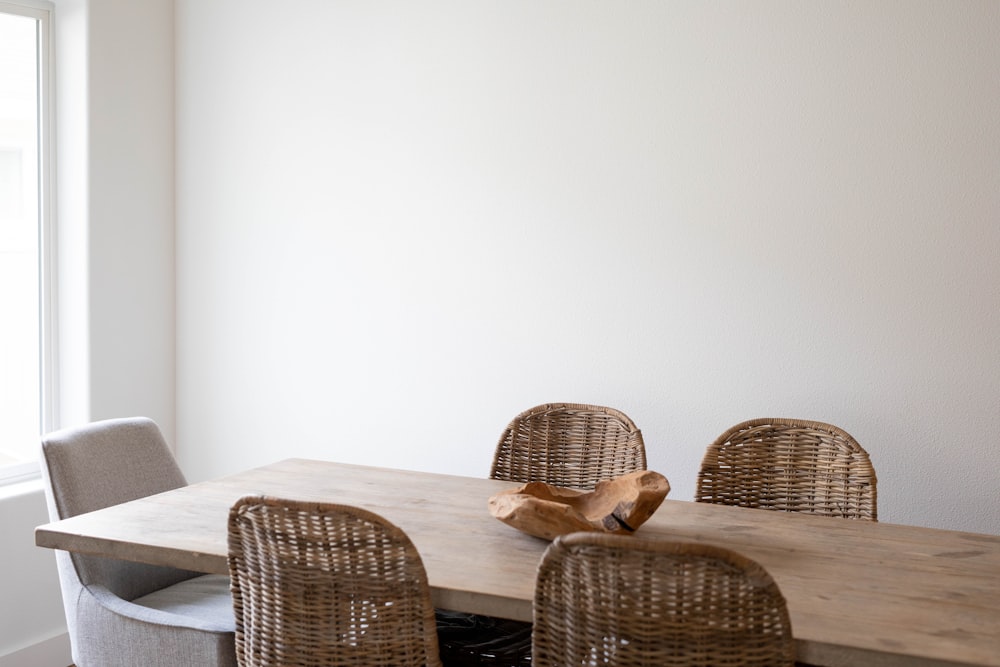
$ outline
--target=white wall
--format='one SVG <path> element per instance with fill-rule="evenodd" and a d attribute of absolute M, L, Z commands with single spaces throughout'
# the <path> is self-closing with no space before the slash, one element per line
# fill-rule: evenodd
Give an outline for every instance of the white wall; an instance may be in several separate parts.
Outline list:
<path fill-rule="evenodd" d="M 141 414 L 155 419 L 170 442 L 174 435 L 174 271 L 173 0 L 59 0 L 56 4 L 57 102 L 57 240 L 59 252 L 60 423 L 65 426 L 92 420 Z"/>
<path fill-rule="evenodd" d="M 88 0 L 89 61 L 88 104 L 89 110 L 88 263 L 89 303 L 90 420 L 141 414 L 155 419 L 170 442 L 174 434 L 174 269 L 173 0 Z"/>
<path fill-rule="evenodd" d="M 56 131 L 57 147 L 56 204 L 57 212 L 61 386 L 59 422 L 64 426 L 111 417 L 145 415 L 157 420 L 169 442 L 174 442 L 173 109 L 173 0 L 56 0 Z M 61 667 L 71 662 L 53 552 L 34 547 L 33 527 L 48 520 L 39 482 L 0 491 L 0 591 L 0 667 Z"/>
<path fill-rule="evenodd" d="M 47 521 L 45 506 L 40 494 L 30 482 L 0 488 L 0 524 L 4 536 L 0 552 L 0 588 L 4 592 L 0 599 L 0 667 L 64 667 L 70 663 L 68 642 L 63 638 L 66 629 L 55 562 L 53 552 L 34 547 L 34 527 Z M 47 661 L 39 659 L 44 655 Z"/>
<path fill-rule="evenodd" d="M 652 467 L 669 475 L 675 498 L 690 499 L 703 447 L 731 423 L 755 415 L 792 415 L 827 420 L 847 428 L 871 451 L 879 470 L 882 520 L 1000 533 L 996 501 L 1000 326 L 1000 126 L 997 117 L 1000 10 L 994 2 L 649 2 L 453 2 L 177 0 L 178 291 L 176 441 L 188 477 L 200 478 L 294 454 L 484 476 L 500 429 L 519 409 L 550 400 L 592 401 L 622 407 L 644 428 Z M 59 191 L 65 423 L 132 414 L 152 415 L 174 442 L 172 235 L 173 154 L 171 0 L 56 0 L 60 21 Z M 22 528 L 45 518 L 38 490 L 0 498 L 1 618 L 0 667 L 22 667 L 61 650 L 62 610 L 54 594 L 52 560 Z M 37 592 L 29 613 L 17 618 L 26 591 Z"/>
<path fill-rule="evenodd" d="M 879 472 L 880 517 L 885 521 L 1000 533 L 997 502 L 1000 377 L 1000 158 L 999 7 L 994 1 L 761 2 L 366 0 L 339 1 L 177 0 L 177 412 L 180 463 L 196 479 L 294 455 L 485 476 L 501 428 L 519 410 L 547 401 L 593 402 L 623 408 L 644 430 L 651 466 L 669 476 L 673 498 L 691 499 L 703 448 L 725 428 L 751 416 L 792 416 L 832 422 L 850 431 L 870 451 Z"/>

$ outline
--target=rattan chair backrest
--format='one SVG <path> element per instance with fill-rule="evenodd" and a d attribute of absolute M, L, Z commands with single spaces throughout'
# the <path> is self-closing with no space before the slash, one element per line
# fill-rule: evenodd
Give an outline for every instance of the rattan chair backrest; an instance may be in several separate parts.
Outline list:
<path fill-rule="evenodd" d="M 295 667 L 380 666 L 407 667 L 440 666 L 434 613 L 424 566 L 414 545 L 402 530 L 371 511 L 349 506 L 255 496 L 242 498 L 232 506 L 229 516 L 229 561 L 236 625 L 236 652 L 241 667 Z"/>
<path fill-rule="evenodd" d="M 646 469 L 646 454 L 641 432 L 627 415 L 613 408 L 582 404 L 554 403 L 534 407 L 516 416 L 505 429 L 496 448 L 490 474 L 490 478 L 522 483 L 539 481 L 558 486 L 586 489 L 592 489 L 599 481 Z"/>
<path fill-rule="evenodd" d="M 815 421 L 769 418 L 749 420 L 727 430 L 707 449 L 699 473 L 695 500 L 700 502 L 877 521 L 877 478 L 868 454 L 850 434 L 835 426 Z"/>
<path fill-rule="evenodd" d="M 580 665 L 603 665 L 609 667 L 704 667 L 720 665 L 740 665 L 744 667 L 777 667 L 794 665 L 794 643 L 785 599 L 768 573 L 754 561 L 717 546 L 594 533 L 576 533 L 558 538 L 547 549 L 539 566 L 534 600 L 533 667 L 576 667 Z"/>

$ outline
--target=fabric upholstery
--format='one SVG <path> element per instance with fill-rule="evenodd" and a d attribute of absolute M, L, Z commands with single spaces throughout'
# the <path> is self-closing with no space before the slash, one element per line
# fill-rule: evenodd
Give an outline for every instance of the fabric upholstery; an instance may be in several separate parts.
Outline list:
<path fill-rule="evenodd" d="M 234 629 L 234 611 L 229 577 L 222 575 L 204 575 L 191 578 L 141 597 L 131 601 L 136 605 L 148 608 L 150 612 L 145 616 L 152 621 L 164 614 L 197 619 L 201 628 L 207 631 L 225 632 Z"/>
<path fill-rule="evenodd" d="M 203 576 L 188 571 L 58 551 L 56 556 L 74 661 L 77 667 L 156 667 L 236 665 L 234 645 L 235 624 L 227 577 Z M 187 483 L 155 423 L 142 417 L 103 421 L 50 433 L 43 437 L 41 462 L 50 519 L 54 521 L 183 486 Z"/>

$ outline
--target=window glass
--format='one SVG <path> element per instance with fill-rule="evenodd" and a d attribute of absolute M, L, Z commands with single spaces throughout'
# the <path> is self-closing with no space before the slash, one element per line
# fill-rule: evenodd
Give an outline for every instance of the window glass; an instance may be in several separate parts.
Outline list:
<path fill-rule="evenodd" d="M 46 25 L 41 11 L 25 8 L 23 15 L 6 3 L 0 3 L 0 309 L 3 324 L 0 328 L 0 482 L 15 479 L 37 471 L 38 436 L 44 425 L 43 410 L 42 245 L 43 233 L 41 146 L 43 87 L 40 82 L 45 63 L 42 39 Z"/>

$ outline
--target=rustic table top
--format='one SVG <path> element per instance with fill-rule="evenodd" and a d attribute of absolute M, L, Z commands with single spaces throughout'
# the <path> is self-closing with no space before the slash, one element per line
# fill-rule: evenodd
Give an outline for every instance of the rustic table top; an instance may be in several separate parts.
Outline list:
<path fill-rule="evenodd" d="M 800 661 L 818 665 L 854 667 L 865 665 L 1000 665 L 1000 536 L 727 507 L 668 499 L 635 534 L 639 536 L 719 544 L 756 560 L 771 573 L 787 600 Z M 214 573 L 228 574 L 226 525 L 229 507 L 242 495 L 258 494 L 356 505 L 378 513 L 407 531 L 422 556 L 437 607 L 530 621 L 536 566 L 548 542 L 520 532 L 492 518 L 486 506 L 491 495 L 516 486 L 510 482 L 299 459 L 291 459 L 38 527 L 36 545 Z"/>

